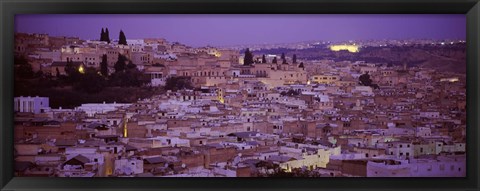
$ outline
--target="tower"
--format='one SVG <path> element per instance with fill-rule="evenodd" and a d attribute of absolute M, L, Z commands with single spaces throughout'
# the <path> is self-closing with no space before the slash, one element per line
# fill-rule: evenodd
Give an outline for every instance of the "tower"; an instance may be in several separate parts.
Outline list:
<path fill-rule="evenodd" d="M 127 127 L 128 120 L 125 114 L 124 116 L 124 118 L 123 123 L 124 121 L 123 128 L 123 137 L 126 137 L 124 138 L 128 137 L 128 134 Z"/>

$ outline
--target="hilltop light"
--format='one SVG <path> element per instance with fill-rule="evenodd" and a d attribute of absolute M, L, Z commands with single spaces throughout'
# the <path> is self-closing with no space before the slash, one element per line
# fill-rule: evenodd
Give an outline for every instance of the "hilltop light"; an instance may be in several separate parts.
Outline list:
<path fill-rule="evenodd" d="M 79 73 L 80 73 L 84 74 L 85 73 L 83 65 L 82 67 L 81 65 L 78 69 Z"/>
<path fill-rule="evenodd" d="M 355 53 L 359 52 L 359 46 L 354 44 L 353 45 L 349 45 L 343 44 L 345 45 L 334 45 L 330 46 L 330 50 L 333 51 L 337 51 L 346 50 L 350 52 Z"/>

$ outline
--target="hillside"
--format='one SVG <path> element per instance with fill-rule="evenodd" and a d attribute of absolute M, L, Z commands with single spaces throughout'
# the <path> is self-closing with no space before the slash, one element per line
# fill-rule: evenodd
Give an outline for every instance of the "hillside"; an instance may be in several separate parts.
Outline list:
<path fill-rule="evenodd" d="M 416 66 L 436 69 L 439 71 L 451 71 L 461 73 L 466 73 L 466 47 L 464 43 L 458 43 L 451 45 L 435 45 L 421 46 L 417 45 L 403 46 L 377 47 L 369 47 L 363 48 L 357 53 L 353 53 L 346 51 L 340 51 L 336 52 L 332 51 L 325 46 L 321 46 L 313 48 L 300 50 L 286 49 L 278 49 L 262 50 L 254 52 L 255 55 L 268 54 L 280 54 L 284 52 L 287 56 L 290 56 L 296 54 L 298 58 L 310 60 L 323 59 L 331 59 L 337 61 L 342 61 L 346 60 L 351 61 L 365 61 L 371 63 L 384 63 L 396 65 L 402 65 L 406 62 L 408 66 Z"/>

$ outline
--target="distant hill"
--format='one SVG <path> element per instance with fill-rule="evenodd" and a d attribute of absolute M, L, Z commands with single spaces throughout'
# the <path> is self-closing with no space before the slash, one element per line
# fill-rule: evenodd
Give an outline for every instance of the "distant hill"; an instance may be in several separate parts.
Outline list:
<path fill-rule="evenodd" d="M 340 51 L 336 52 L 332 51 L 326 46 L 312 48 L 300 50 L 288 49 L 275 49 L 255 51 L 253 55 L 270 54 L 280 54 L 283 52 L 288 56 L 296 54 L 298 58 L 310 60 L 319 59 L 331 59 L 337 61 L 342 61 L 346 60 L 351 61 L 365 61 L 371 63 L 384 63 L 396 65 L 402 65 L 406 62 L 408 66 L 415 66 L 431 68 L 441 71 L 450 71 L 460 73 L 466 73 L 466 47 L 465 43 L 455 43 L 457 44 L 433 45 L 419 45 L 401 46 L 379 47 L 369 47 L 363 48 L 357 53 L 353 53 L 346 51 Z"/>

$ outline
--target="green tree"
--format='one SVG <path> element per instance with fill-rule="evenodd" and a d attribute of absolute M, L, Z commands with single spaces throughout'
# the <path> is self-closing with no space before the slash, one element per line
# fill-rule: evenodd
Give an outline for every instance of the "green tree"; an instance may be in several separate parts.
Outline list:
<path fill-rule="evenodd" d="M 103 41 L 107 41 L 105 42 L 110 43 L 109 31 L 107 27 L 105 33 L 105 40 Z"/>
<path fill-rule="evenodd" d="M 60 72 L 58 67 L 56 67 L 56 77 L 60 77 Z"/>
<path fill-rule="evenodd" d="M 105 32 L 103 27 L 101 30 L 100 41 L 105 41 Z"/>
<path fill-rule="evenodd" d="M 105 80 L 98 72 L 95 68 L 91 67 L 87 67 L 84 73 L 74 85 L 74 88 L 77 90 L 88 93 L 97 93 L 101 91 L 102 91 L 105 86 Z"/>
<path fill-rule="evenodd" d="M 244 65 L 252 65 L 254 62 L 253 58 L 253 54 L 250 51 L 248 47 L 245 52 L 244 59 Z"/>
<path fill-rule="evenodd" d="M 285 57 L 285 53 L 282 53 L 281 55 L 281 59 L 283 60 L 287 59 Z"/>
<path fill-rule="evenodd" d="M 364 74 L 360 75 L 359 80 L 359 84 L 365 86 L 372 86 L 372 79 L 371 81 L 370 76 L 368 72 L 367 72 Z"/>
<path fill-rule="evenodd" d="M 267 63 L 265 55 L 262 55 L 262 63 Z"/>
<path fill-rule="evenodd" d="M 14 74 L 16 77 L 28 79 L 34 77 L 34 73 L 31 65 L 26 58 L 22 56 L 23 57 L 14 57 Z"/>
<path fill-rule="evenodd" d="M 135 69 L 137 67 L 130 59 L 129 62 L 126 66 L 128 70 L 129 69 L 130 70 L 131 69 Z"/>
<path fill-rule="evenodd" d="M 272 63 L 277 64 L 277 58 L 275 56 L 272 61 Z"/>
<path fill-rule="evenodd" d="M 114 66 L 115 72 L 115 73 L 124 72 L 126 68 L 126 64 L 127 58 L 123 55 L 119 53 L 118 56 L 117 62 L 116 62 Z"/>
<path fill-rule="evenodd" d="M 362 74 L 359 78 L 359 83 L 360 85 L 369 86 L 375 89 L 379 89 L 380 87 L 379 88 L 378 84 L 373 84 L 371 78 L 370 80 L 370 76 L 368 72 L 364 74 Z"/>
<path fill-rule="evenodd" d="M 107 56 L 105 53 L 102 57 L 102 62 L 100 64 L 100 70 L 101 74 L 105 77 L 108 77 L 108 63 Z"/>
<path fill-rule="evenodd" d="M 178 76 L 180 77 L 171 77 L 167 79 L 165 87 L 166 90 L 170 90 L 175 91 L 185 89 L 193 89 L 193 86 L 191 85 L 191 81 L 190 77 L 182 76 Z"/>
<path fill-rule="evenodd" d="M 118 44 L 125 45 L 127 45 L 127 42 L 126 37 L 123 31 L 121 30 L 119 34 L 119 40 Z"/>
<path fill-rule="evenodd" d="M 296 54 L 293 54 L 292 61 L 295 65 L 297 62 L 297 58 Z"/>
<path fill-rule="evenodd" d="M 74 66 L 76 65 L 71 61 L 68 61 L 65 67 L 65 72 L 67 75 L 67 80 L 69 83 L 73 83 L 79 80 L 81 73 L 80 74 L 78 66 Z"/>
<path fill-rule="evenodd" d="M 301 62 L 298 67 L 300 68 L 304 68 L 304 64 L 305 63 Z"/>
<path fill-rule="evenodd" d="M 282 62 L 282 64 L 287 64 L 286 58 L 284 53 L 283 52 L 281 56 Z"/>

